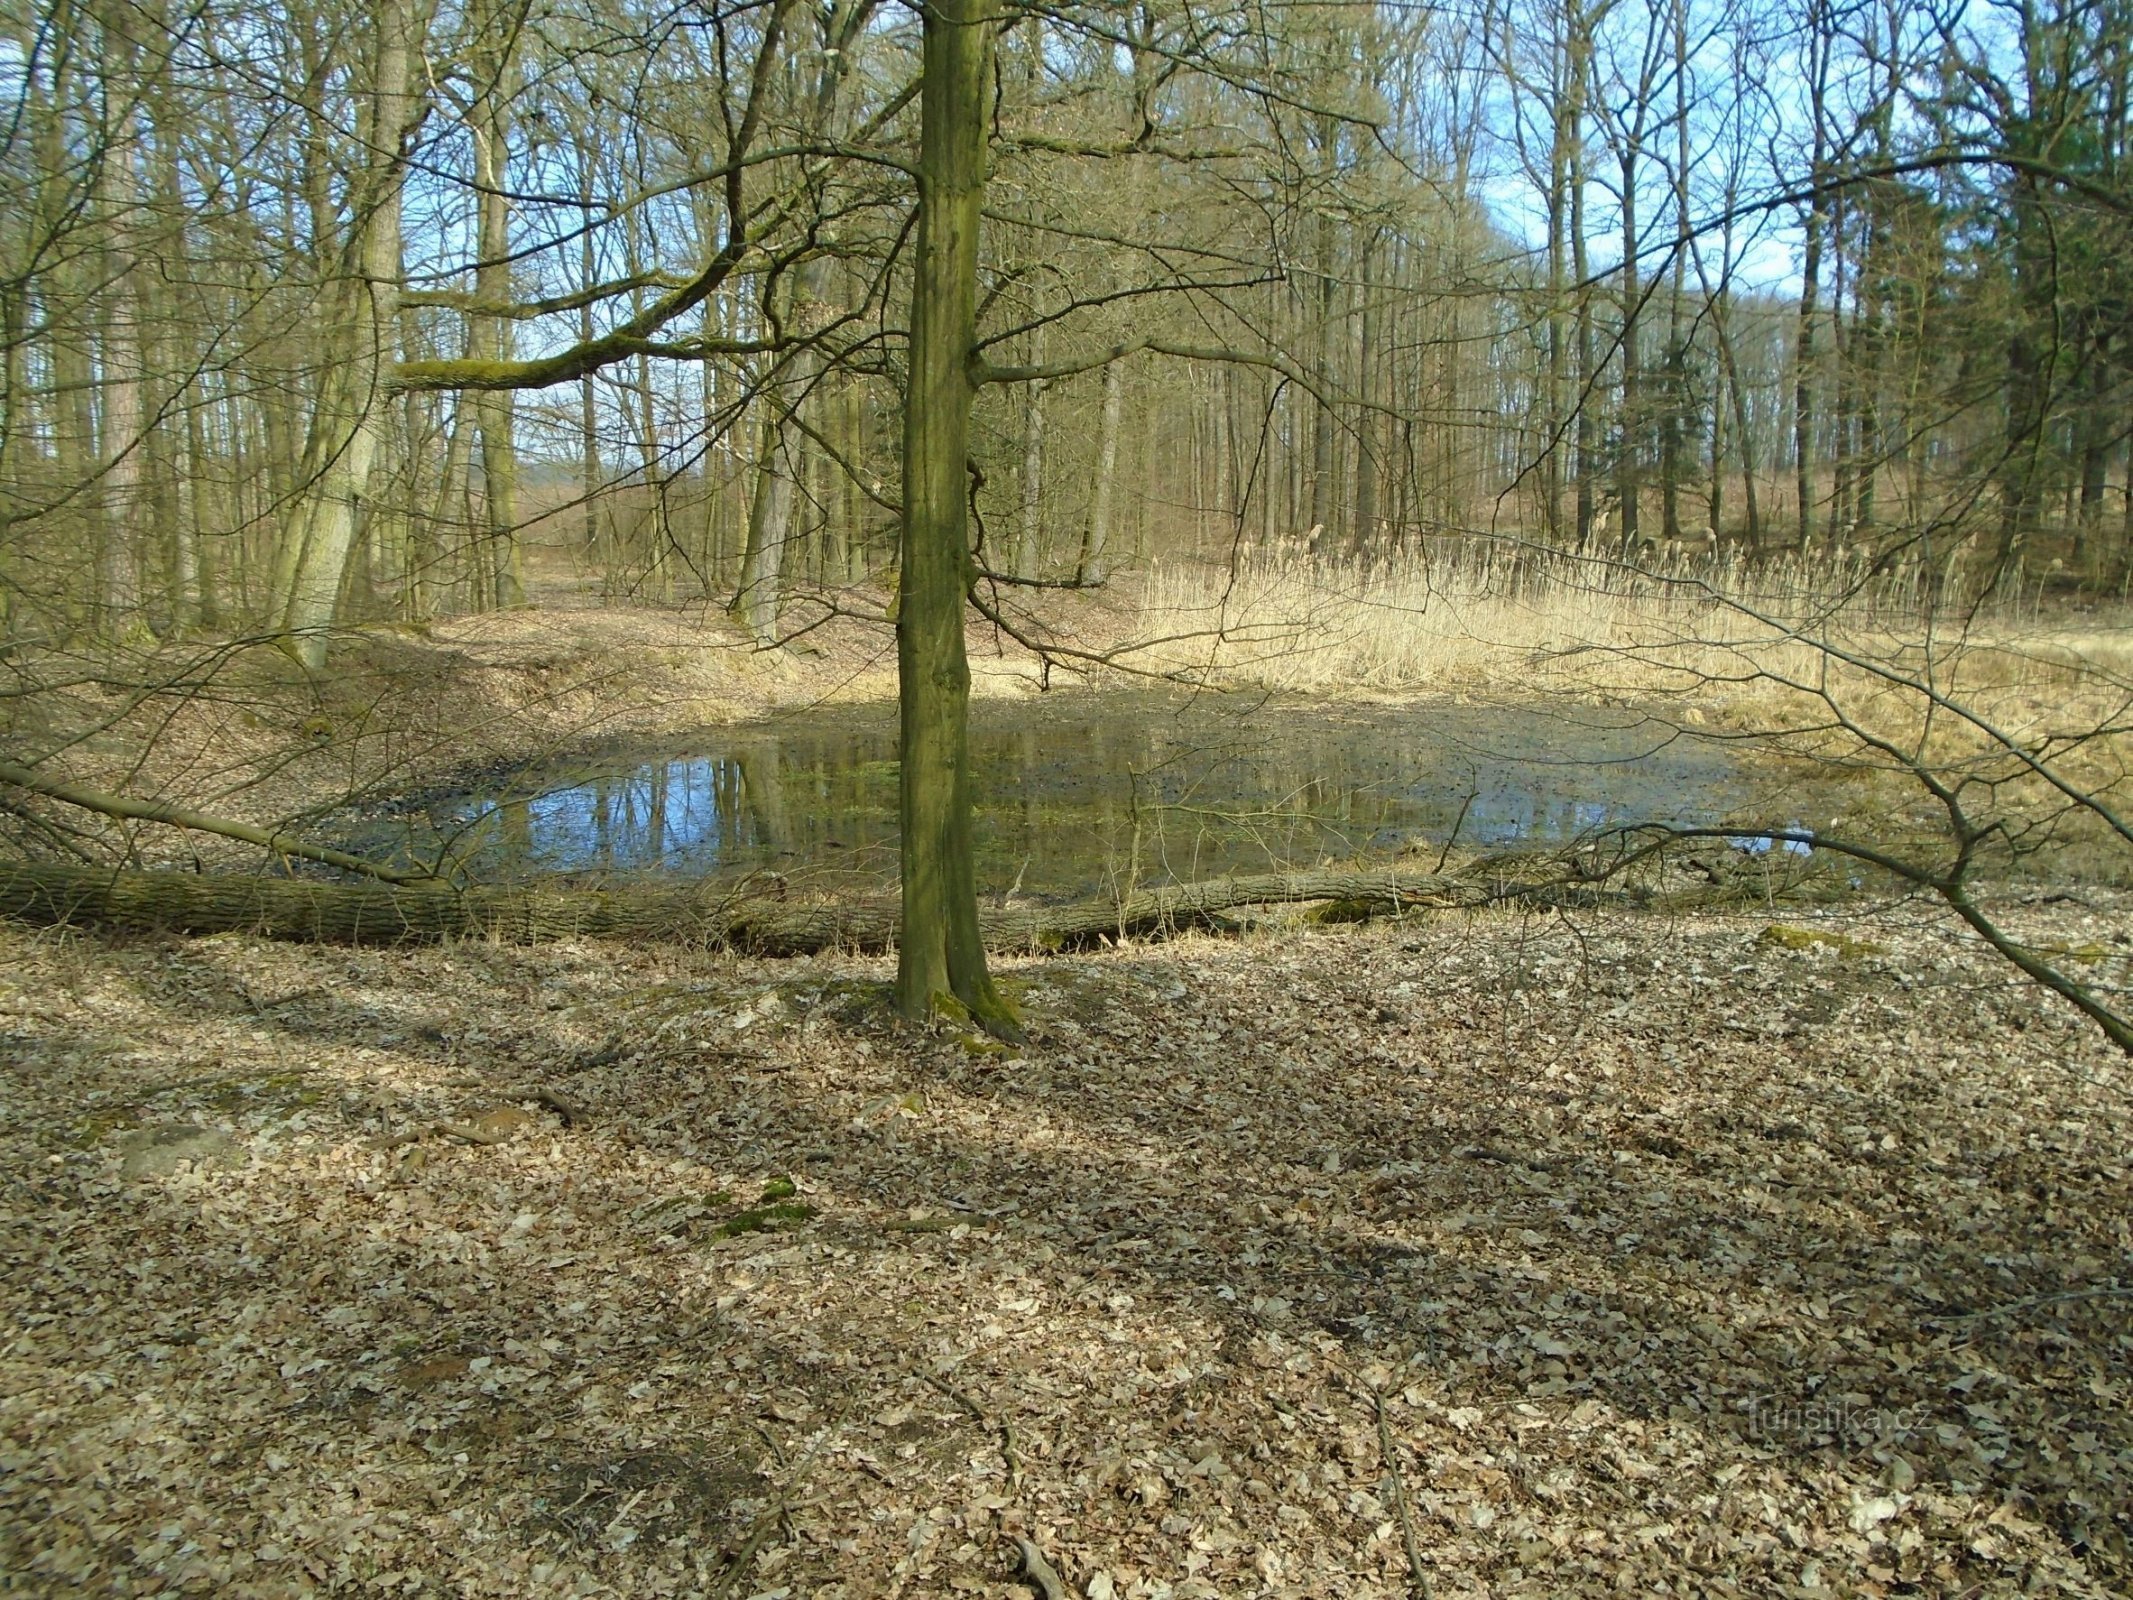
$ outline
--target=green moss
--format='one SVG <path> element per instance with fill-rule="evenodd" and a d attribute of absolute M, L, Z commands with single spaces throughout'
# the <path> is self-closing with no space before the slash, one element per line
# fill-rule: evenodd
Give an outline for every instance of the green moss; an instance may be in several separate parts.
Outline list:
<path fill-rule="evenodd" d="M 89 1113 L 68 1125 L 66 1143 L 77 1149 L 93 1147 L 114 1132 L 139 1126 L 141 1119 L 131 1106 L 118 1106 Z"/>
<path fill-rule="evenodd" d="M 775 1231 L 789 1225 L 802 1225 L 818 1215 L 816 1207 L 803 1203 L 788 1202 L 741 1211 L 714 1230 L 714 1237 L 729 1238 L 755 1232 Z"/>
<path fill-rule="evenodd" d="M 655 1232 L 670 1230 L 674 1225 L 669 1219 L 690 1223 L 705 1210 L 721 1210 L 732 1205 L 735 1197 L 729 1191 L 719 1190 L 700 1195 L 686 1193 L 674 1195 L 644 1207 L 631 1214 L 631 1222 Z"/>
<path fill-rule="evenodd" d="M 2111 950 L 2101 944 L 2091 943 L 2077 946 L 2057 945 L 2036 946 L 2036 953 L 2053 959 L 2074 962 L 2085 965 L 2094 965 L 2106 959 L 2112 954 Z"/>
<path fill-rule="evenodd" d="M 918 1218 L 893 1219 L 883 1224 L 884 1231 L 909 1234 L 934 1234 L 946 1232 L 955 1226 L 954 1220 L 946 1217 L 929 1217 Z"/>
<path fill-rule="evenodd" d="M 928 998 L 928 1008 L 931 1015 L 940 1020 L 966 1025 L 974 1023 L 974 1017 L 969 1007 L 955 995 L 946 991 L 935 991 Z"/>
<path fill-rule="evenodd" d="M 822 986 L 818 1008 L 841 1024 L 852 1027 L 868 1027 L 888 1024 L 894 1017 L 893 989 L 889 983 L 878 981 L 839 979 Z"/>
<path fill-rule="evenodd" d="M 1870 941 L 1861 940 L 1842 934 L 1790 925 L 1772 923 L 1757 934 L 1757 943 L 1766 947 L 1800 951 L 1819 945 L 1830 947 L 1847 959 L 1883 953 L 1883 947 Z"/>
<path fill-rule="evenodd" d="M 758 1203 L 763 1204 L 791 1198 L 797 1195 L 799 1191 L 795 1182 L 788 1176 L 780 1176 L 770 1181 L 761 1192 Z"/>

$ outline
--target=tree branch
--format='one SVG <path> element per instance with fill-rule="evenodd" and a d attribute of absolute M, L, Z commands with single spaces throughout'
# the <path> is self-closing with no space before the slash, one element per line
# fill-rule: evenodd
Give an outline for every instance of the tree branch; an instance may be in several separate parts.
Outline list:
<path fill-rule="evenodd" d="M 26 768 L 0 762 L 0 782 L 67 804 L 117 819 L 147 821 L 234 839 L 261 847 L 277 855 L 298 857 L 389 883 L 412 884 L 434 881 L 436 874 L 424 869 L 397 869 L 283 833 L 201 813 L 166 802 L 138 801 L 86 787 L 49 780 Z"/>

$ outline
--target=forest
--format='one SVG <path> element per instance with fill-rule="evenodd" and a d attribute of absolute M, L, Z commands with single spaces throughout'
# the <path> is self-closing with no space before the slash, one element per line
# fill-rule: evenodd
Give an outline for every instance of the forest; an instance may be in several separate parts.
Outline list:
<path fill-rule="evenodd" d="M 1302 1600 L 1603 1595 L 2119 1595 L 2133 1577 L 2133 9 L 2121 0 L 1049 0 L 0 0 L 0 1593 Z"/>

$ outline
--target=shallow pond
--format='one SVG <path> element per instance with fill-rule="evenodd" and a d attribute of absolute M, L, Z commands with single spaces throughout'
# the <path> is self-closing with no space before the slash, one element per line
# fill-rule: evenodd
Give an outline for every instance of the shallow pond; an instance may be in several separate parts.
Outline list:
<path fill-rule="evenodd" d="M 1229 696 L 1063 694 L 975 703 L 971 709 L 980 889 L 1066 898 L 1134 877 L 1144 882 L 1383 855 L 1404 848 L 1551 842 L 1634 820 L 1708 824 L 1743 814 L 1757 798 L 1724 749 L 1632 711 L 1538 706 L 1323 707 Z M 893 705 L 830 708 L 515 772 L 368 817 L 353 833 L 363 848 L 432 857 L 446 843 L 485 879 L 557 873 L 714 875 L 768 869 L 823 878 L 878 877 L 895 872 L 897 783 Z"/>

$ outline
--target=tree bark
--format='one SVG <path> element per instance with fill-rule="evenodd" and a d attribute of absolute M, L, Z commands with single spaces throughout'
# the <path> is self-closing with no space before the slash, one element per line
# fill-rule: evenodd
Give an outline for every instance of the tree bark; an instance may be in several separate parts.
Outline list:
<path fill-rule="evenodd" d="M 362 119 L 366 160 L 351 188 L 349 231 L 342 265 L 327 294 L 328 357 L 306 443 L 300 489 L 283 526 L 277 589 L 281 625 L 289 651 L 310 670 L 323 668 L 345 567 L 356 536 L 358 504 L 367 496 L 382 429 L 383 380 L 396 328 L 401 259 L 400 202 L 407 139 L 416 124 L 419 98 L 410 88 L 412 59 L 422 30 L 412 0 L 383 0 L 377 11 L 375 65 Z"/>
<path fill-rule="evenodd" d="M 31 769 L 0 762 L 0 782 L 115 819 L 147 821 L 251 843 L 274 854 L 309 860 L 390 882 L 404 883 L 428 879 L 434 874 L 414 869 L 395 869 L 289 835 L 206 814 L 163 801 L 141 801 L 49 778 Z"/>
<path fill-rule="evenodd" d="M 780 408 L 798 404 L 797 386 L 789 366 L 782 375 L 765 383 L 761 398 L 765 411 L 760 428 L 760 442 L 739 584 L 728 611 L 760 646 L 776 643 L 782 602 L 784 553 L 790 535 L 795 484 L 799 463 L 785 458 L 788 445 L 797 452 L 804 444 L 797 428 L 789 435 Z"/>
<path fill-rule="evenodd" d="M 1026 403 L 1018 537 L 1012 570 L 1021 577 L 1037 578 L 1042 566 L 1041 518 L 1044 457 L 1044 398 L 1047 385 L 1042 380 L 1029 385 Z"/>
<path fill-rule="evenodd" d="M 524 9 L 507 4 L 481 8 L 475 23 L 483 45 L 480 91 L 471 116 L 478 217 L 478 262 L 475 274 L 475 297 L 482 306 L 505 306 L 512 298 L 510 251 L 511 202 L 507 190 L 513 85 Z M 485 603 L 504 610 L 525 604 L 519 532 L 514 390 L 484 389 L 473 400 L 480 429 L 486 559 L 479 565 L 489 580 Z M 512 324 L 503 316 L 485 313 L 474 316 L 471 341 L 479 358 L 500 363 L 514 359 Z"/>
<path fill-rule="evenodd" d="M 1815 326 L 1828 200 L 1817 190 L 1805 213 L 1802 282 L 1798 305 L 1794 409 L 1795 463 L 1798 504 L 1798 547 L 1804 554 L 1813 541 L 1814 390 Z M 1814 0 L 1810 7 L 1809 80 L 1812 151 L 1808 177 L 1812 185 L 1820 185 L 1826 176 L 1828 129 L 1826 96 L 1829 58 L 1832 49 L 1831 26 L 1825 0 Z"/>
<path fill-rule="evenodd" d="M 1592 73 L 1592 42 L 1589 19 L 1580 0 L 1573 0 L 1569 21 L 1566 72 L 1569 102 L 1565 159 L 1571 270 L 1577 288 L 1574 321 L 1575 386 L 1575 443 L 1574 484 L 1577 547 L 1589 551 L 1595 541 L 1594 520 L 1597 512 L 1595 483 L 1598 443 L 1596 394 L 1597 382 L 1589 244 L 1586 218 L 1587 154 L 1583 125 L 1589 101 Z"/>
<path fill-rule="evenodd" d="M 1106 553 L 1111 531 L 1118 439 L 1122 407 L 1122 363 L 1113 360 L 1104 367 L 1096 472 L 1080 560 L 1077 567 L 1077 582 L 1102 583 L 1107 575 Z"/>
<path fill-rule="evenodd" d="M 132 19 L 125 7 L 107 4 L 102 10 L 103 44 L 111 125 L 107 128 L 96 183 L 98 205 L 107 236 L 103 267 L 105 284 L 100 370 L 102 399 L 98 548 L 99 562 L 96 608 L 104 633 L 119 636 L 138 626 L 142 594 L 139 530 L 148 520 L 145 491 L 147 455 L 145 389 L 147 344 L 142 323 L 143 307 L 135 247 L 142 199 L 140 110 L 133 102 L 139 52 L 131 33 Z"/>
<path fill-rule="evenodd" d="M 937 0 L 924 11 L 918 220 L 903 447 L 903 531 L 897 626 L 900 715 L 900 801 L 903 928 L 895 990 L 899 1012 L 921 1018 L 953 1001 L 1000 1037 L 1020 1038 L 1020 1025 L 990 979 L 979 927 L 974 876 L 967 724 L 969 677 L 964 635 L 964 599 L 972 576 L 966 476 L 972 403 L 978 237 L 986 175 L 992 20 L 978 0 Z"/>

